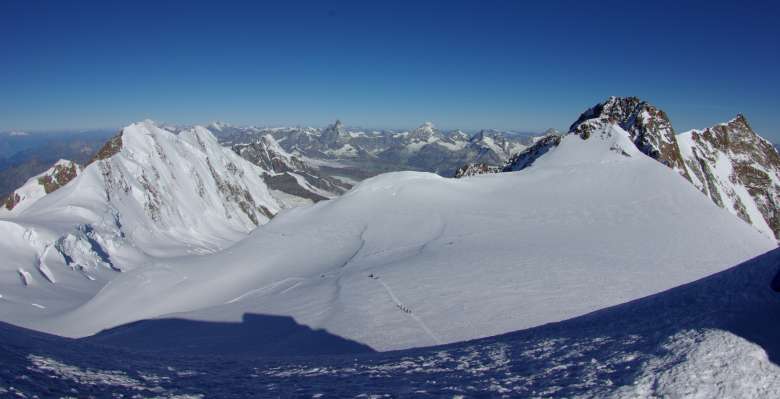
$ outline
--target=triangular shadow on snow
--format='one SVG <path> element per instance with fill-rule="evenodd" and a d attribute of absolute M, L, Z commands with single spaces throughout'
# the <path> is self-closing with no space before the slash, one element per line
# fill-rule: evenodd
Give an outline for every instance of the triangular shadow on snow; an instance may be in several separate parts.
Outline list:
<path fill-rule="evenodd" d="M 321 329 L 312 329 L 307 326 L 298 324 L 292 317 L 244 313 L 241 322 L 217 322 L 180 319 L 175 318 L 143 320 L 130 323 L 103 331 L 95 335 L 80 340 L 84 342 L 150 352 L 161 352 L 194 355 L 267 356 L 300 356 L 369 353 L 374 351 L 371 347 L 330 333 Z"/>

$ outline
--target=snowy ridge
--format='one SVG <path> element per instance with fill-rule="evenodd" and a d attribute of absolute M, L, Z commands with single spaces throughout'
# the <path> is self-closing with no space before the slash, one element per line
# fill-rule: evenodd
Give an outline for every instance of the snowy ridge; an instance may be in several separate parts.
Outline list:
<path fill-rule="evenodd" d="M 22 186 L 10 194 L 4 199 L 0 201 L 0 217 L 9 217 L 20 213 L 47 194 L 52 192 L 67 184 L 81 173 L 82 167 L 74 162 L 60 159 L 51 168 L 31 178 Z"/>

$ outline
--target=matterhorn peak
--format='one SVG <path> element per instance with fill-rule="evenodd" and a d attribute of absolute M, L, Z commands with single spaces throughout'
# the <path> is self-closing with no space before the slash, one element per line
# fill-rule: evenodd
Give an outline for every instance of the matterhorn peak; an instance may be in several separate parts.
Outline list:
<path fill-rule="evenodd" d="M 415 129 L 410 133 L 410 138 L 415 138 L 419 139 L 426 140 L 433 136 L 438 135 L 438 132 L 433 123 L 429 121 L 427 121 Z"/>

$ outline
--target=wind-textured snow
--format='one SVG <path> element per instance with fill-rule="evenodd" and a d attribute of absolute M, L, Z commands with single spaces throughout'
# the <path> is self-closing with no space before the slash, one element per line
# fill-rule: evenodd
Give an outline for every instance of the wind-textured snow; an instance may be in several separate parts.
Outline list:
<path fill-rule="evenodd" d="M 454 342 L 499 334 L 561 320 L 645 296 L 712 274 L 775 247 L 775 242 L 716 206 L 676 173 L 638 151 L 625 131 L 613 124 L 583 140 L 575 135 L 565 135 L 560 145 L 538 159 L 531 168 L 518 172 L 451 180 L 427 173 L 391 173 L 367 180 L 338 199 L 285 211 L 233 247 L 213 255 L 170 258 L 150 262 L 117 276 L 99 292 L 71 310 L 53 317 L 19 321 L 24 325 L 69 336 L 85 336 L 122 323 L 160 316 L 219 321 L 238 321 L 245 313 L 291 316 L 298 322 L 384 351 Z"/>
<path fill-rule="evenodd" d="M 264 397 L 459 397 L 672 398 L 772 398 L 780 396 L 780 346 L 775 339 L 780 331 L 780 295 L 769 288 L 771 278 L 779 272 L 780 250 L 776 250 L 720 273 L 668 291 L 566 321 L 500 336 L 442 346 L 385 353 L 335 356 L 199 356 L 186 352 L 136 352 L 44 335 L 0 323 L 0 393 L 10 395 L 101 397 L 204 397 L 241 398 L 249 394 Z"/>

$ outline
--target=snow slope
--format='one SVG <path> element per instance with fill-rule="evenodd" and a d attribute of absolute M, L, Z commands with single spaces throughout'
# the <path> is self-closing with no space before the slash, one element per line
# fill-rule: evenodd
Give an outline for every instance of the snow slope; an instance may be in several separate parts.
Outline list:
<path fill-rule="evenodd" d="M 70 340 L 24 330 L 0 323 L 0 394 L 48 397 L 76 396 L 115 397 L 119 395 L 149 397 L 244 397 L 250 391 L 272 397 L 450 397 L 675 398 L 772 398 L 780 396 L 780 345 L 776 338 L 780 331 L 780 294 L 769 289 L 770 279 L 779 273 L 780 250 L 776 250 L 725 271 L 661 293 L 573 319 L 494 337 L 437 347 L 390 352 L 333 356 L 276 356 L 194 355 L 188 345 L 195 343 L 186 339 L 173 349 L 161 352 L 137 352 L 82 340 Z M 239 325 L 224 324 L 221 331 L 236 329 Z"/>
<path fill-rule="evenodd" d="M 129 126 L 105 145 L 93 161 L 65 185 L 48 194 L 34 196 L 35 201 L 0 217 L 0 252 L 5 257 L 0 266 L 0 294 L 6 300 L 0 304 L 0 316 L 4 320 L 32 317 L 44 317 L 79 305 L 93 296 L 122 270 L 130 270 L 158 258 L 218 251 L 243 238 L 259 224 L 267 222 L 280 208 L 260 176 L 264 171 L 245 160 L 229 149 L 222 147 L 208 130 L 198 127 L 173 134 L 148 121 Z"/>
<path fill-rule="evenodd" d="M 130 321 L 161 316 L 203 320 L 238 321 L 245 313 L 293 316 L 299 323 L 383 350 L 409 348 L 484 337 L 562 320 L 657 292 L 706 276 L 775 247 L 775 242 L 713 204 L 677 173 L 639 152 L 627 133 L 614 124 L 592 132 L 588 141 L 571 134 L 523 171 L 449 180 L 429 173 L 389 173 L 363 182 L 342 197 L 307 207 L 287 210 L 231 248 L 213 255 L 170 258 L 154 261 L 115 278 L 96 295 L 70 311 L 49 317 L 18 319 L 14 323 L 69 336 L 83 336 Z"/>

